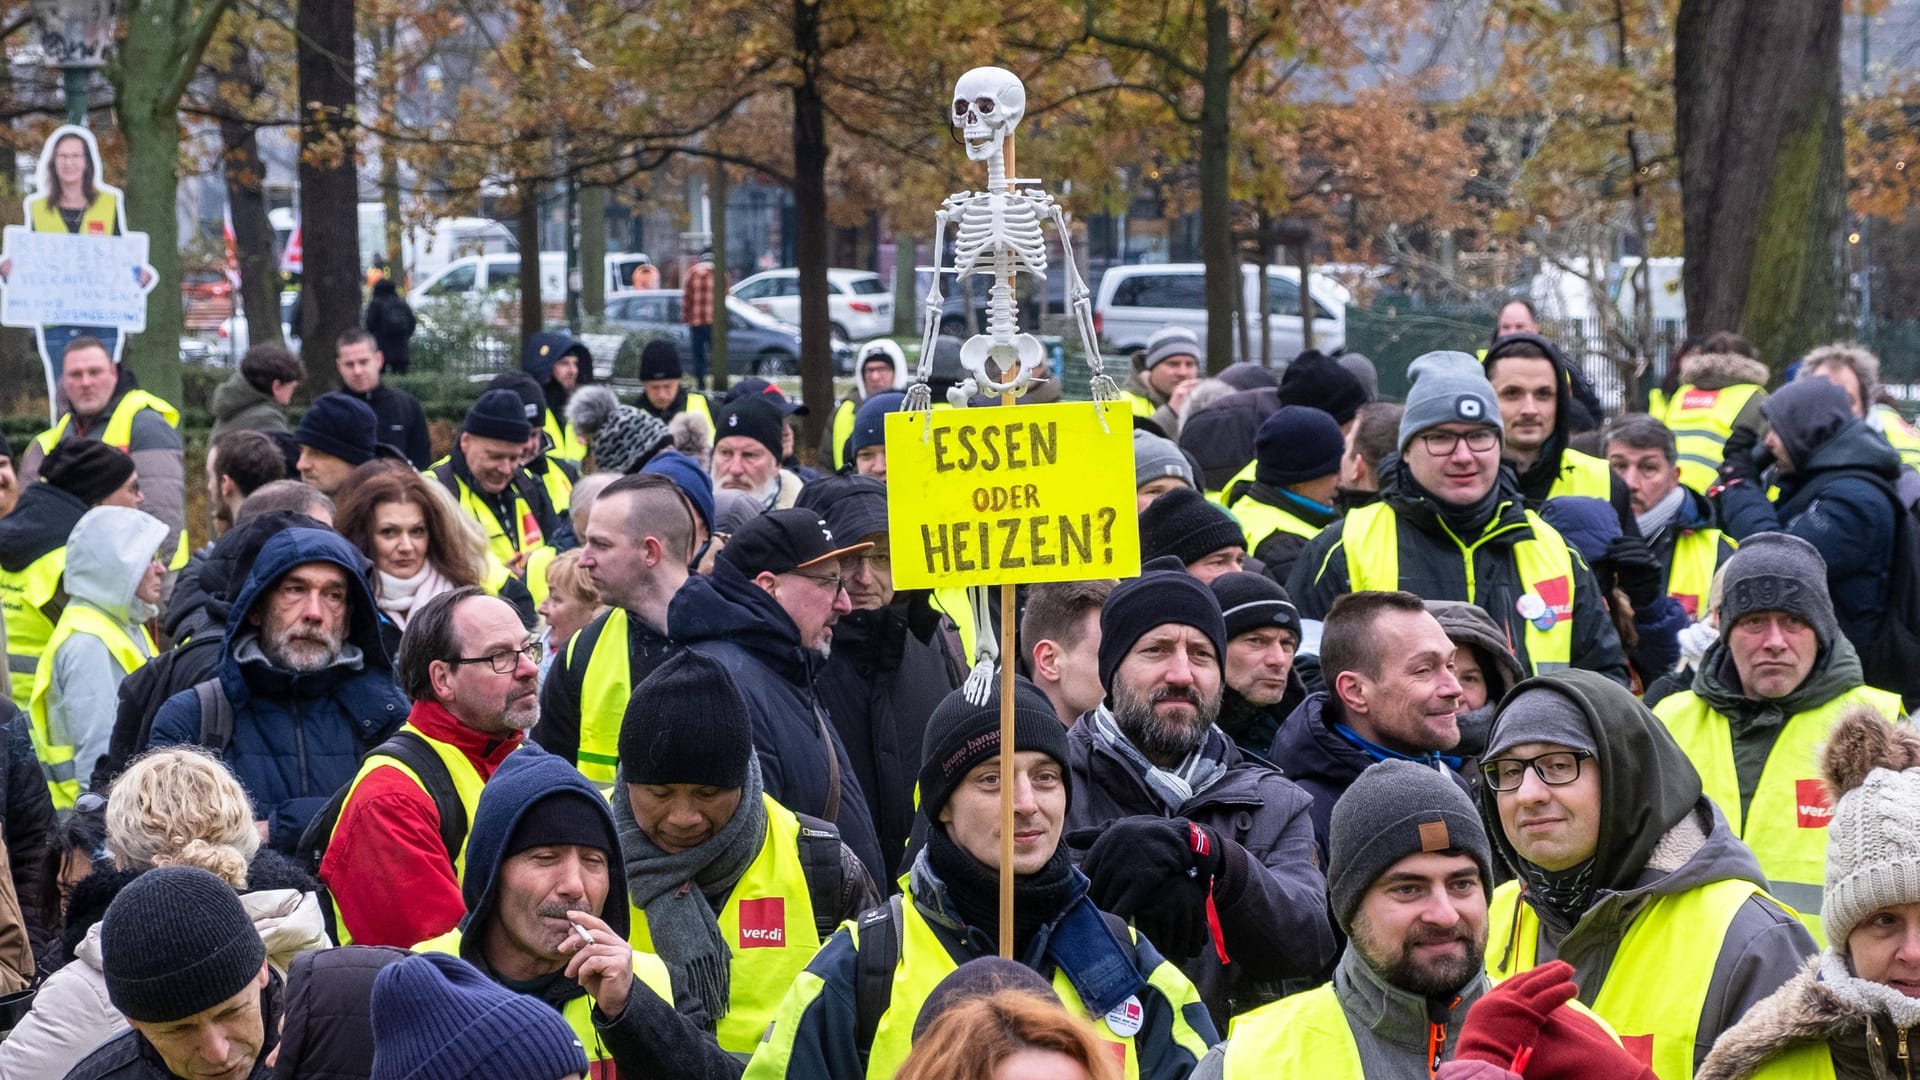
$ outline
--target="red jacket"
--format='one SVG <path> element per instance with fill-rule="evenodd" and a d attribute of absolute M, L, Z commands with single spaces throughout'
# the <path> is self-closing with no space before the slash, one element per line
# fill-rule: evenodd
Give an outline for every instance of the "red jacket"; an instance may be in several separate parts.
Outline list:
<path fill-rule="evenodd" d="M 460 885 L 441 839 L 439 814 L 430 795 L 397 768 L 381 766 L 369 772 L 344 806 L 319 868 L 319 877 L 332 893 L 354 945 L 409 947 L 453 929 L 466 911 Z M 480 733 L 462 724 L 435 701 L 414 702 L 406 726 L 429 739 L 459 748 L 485 780 L 525 739 L 521 733 L 505 739 Z"/>

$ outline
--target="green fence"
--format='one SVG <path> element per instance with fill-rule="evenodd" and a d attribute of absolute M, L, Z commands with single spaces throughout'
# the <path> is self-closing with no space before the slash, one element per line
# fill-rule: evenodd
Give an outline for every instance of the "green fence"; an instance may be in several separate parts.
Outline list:
<path fill-rule="evenodd" d="M 1361 353 L 1372 360 L 1377 371 L 1381 398 L 1403 400 L 1409 385 L 1406 369 L 1410 362 L 1429 351 L 1457 350 L 1471 353 L 1486 346 L 1495 324 L 1495 315 L 1483 306 L 1414 306 L 1406 297 L 1385 297 L 1369 308 L 1347 307 L 1345 351 Z"/>

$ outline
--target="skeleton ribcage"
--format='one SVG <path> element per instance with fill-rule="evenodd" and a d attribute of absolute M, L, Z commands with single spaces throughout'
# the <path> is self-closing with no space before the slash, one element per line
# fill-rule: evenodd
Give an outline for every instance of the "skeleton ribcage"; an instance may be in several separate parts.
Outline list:
<path fill-rule="evenodd" d="M 1047 275 L 1046 247 L 1039 210 L 1035 203 L 1020 194 L 983 193 L 972 195 L 959 207 L 956 216 L 956 271 L 961 274 L 991 272 L 996 255 L 1003 251 L 1012 257 L 1015 269 L 1043 278 Z"/>

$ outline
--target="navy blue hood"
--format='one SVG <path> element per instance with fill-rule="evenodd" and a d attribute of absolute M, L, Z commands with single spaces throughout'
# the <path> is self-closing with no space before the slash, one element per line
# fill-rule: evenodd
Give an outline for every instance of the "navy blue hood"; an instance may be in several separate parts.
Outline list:
<path fill-rule="evenodd" d="M 774 598 L 726 560 L 717 560 L 711 577 L 692 576 L 671 599 L 667 616 L 668 637 L 678 645 L 690 645 L 713 638 L 728 642 L 754 654 L 784 679 L 810 686 L 820 658 L 801 644 L 797 627 Z"/>
<path fill-rule="evenodd" d="M 377 604 L 367 577 L 366 563 L 359 551 L 336 533 L 315 528 L 290 528 L 274 536 L 262 546 L 227 614 L 227 640 L 223 650 L 223 661 L 233 663 L 233 651 L 248 625 L 248 618 L 260 598 L 287 573 L 303 563 L 330 563 L 345 571 L 350 597 L 350 614 L 346 640 L 362 649 L 366 669 L 391 673 L 393 667 L 382 642 Z"/>
<path fill-rule="evenodd" d="M 1562 496 L 1549 499 L 1541 506 L 1540 515 L 1590 564 L 1602 558 L 1611 542 L 1623 534 L 1619 518 L 1611 503 L 1595 498 L 1575 496 Z"/>
<path fill-rule="evenodd" d="M 605 798 L 573 765 L 529 742 L 508 756 L 483 787 L 468 834 L 462 891 L 468 914 L 461 921 L 461 955 L 470 959 L 480 954 L 483 935 L 477 932 L 491 917 L 496 900 L 495 888 L 506 848 L 521 818 L 539 801 L 554 796 L 582 797 L 597 807 L 604 825 L 610 884 L 600 917 L 625 939 L 630 931 L 629 901 L 625 875 L 621 869 L 619 843 L 612 812 Z"/>

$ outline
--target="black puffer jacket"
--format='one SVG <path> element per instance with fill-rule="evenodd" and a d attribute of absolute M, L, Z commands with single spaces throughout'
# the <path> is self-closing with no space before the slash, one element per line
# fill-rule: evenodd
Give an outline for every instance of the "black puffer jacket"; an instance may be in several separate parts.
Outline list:
<path fill-rule="evenodd" d="M 677 645 L 703 653 L 727 667 L 751 713 L 755 748 L 760 757 L 765 792 L 793 811 L 823 818 L 838 826 L 843 841 L 859 855 L 875 881 L 890 881 L 894 876 L 883 857 L 861 783 L 816 691 L 822 658 L 801 644 L 798 630 L 779 603 L 726 560 L 720 560 L 711 577 L 691 577 L 669 602 L 668 637 Z M 837 799 L 837 812 L 827 812 Z"/>
<path fill-rule="evenodd" d="M 958 640 L 924 595 L 902 595 L 884 609 L 853 611 L 836 622 L 831 656 L 822 668 L 814 686 L 842 742 L 864 793 L 884 858 L 896 866 L 904 855 L 915 817 L 914 781 L 919 769 L 925 725 L 935 707 L 964 681 L 967 671 Z"/>
<path fill-rule="evenodd" d="M 371 997 L 374 980 L 384 967 L 412 955 L 408 951 L 389 947 L 350 946 L 302 953 L 290 964 L 283 1004 L 283 1024 L 275 1073 L 276 1080 L 367 1080 L 371 1075 L 374 1050 L 371 1023 Z"/>
<path fill-rule="evenodd" d="M 0 700 L 0 746 L 4 746 L 4 767 L 0 769 L 0 812 L 4 812 L 4 834 L 13 885 L 36 956 L 52 942 L 58 930 L 59 912 L 42 910 L 41 903 L 44 866 L 42 853 L 57 828 L 51 797 L 32 743 L 29 717 L 9 701 Z"/>

